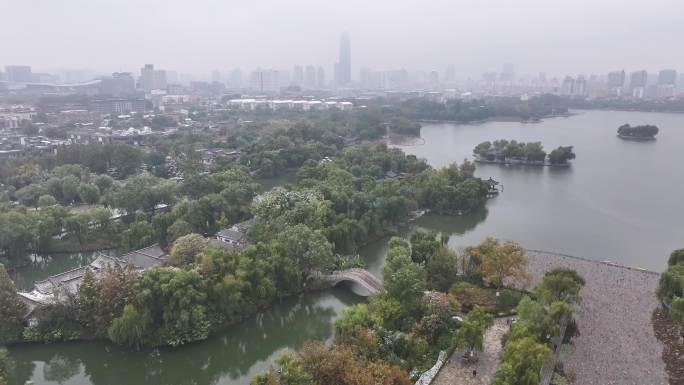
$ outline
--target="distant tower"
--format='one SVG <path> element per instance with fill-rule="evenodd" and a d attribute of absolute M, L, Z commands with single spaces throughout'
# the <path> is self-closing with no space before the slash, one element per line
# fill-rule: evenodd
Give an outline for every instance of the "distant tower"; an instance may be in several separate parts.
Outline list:
<path fill-rule="evenodd" d="M 335 66 L 335 81 L 338 86 L 343 86 L 348 85 L 351 81 L 351 55 L 350 42 L 348 34 L 344 33 L 341 37 L 340 42 L 339 60 Z"/>

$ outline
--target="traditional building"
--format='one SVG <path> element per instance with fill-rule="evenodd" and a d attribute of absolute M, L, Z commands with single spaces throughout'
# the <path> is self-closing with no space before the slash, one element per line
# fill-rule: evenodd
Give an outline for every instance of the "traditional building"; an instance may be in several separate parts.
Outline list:
<path fill-rule="evenodd" d="M 86 270 L 90 269 L 97 278 L 108 265 L 113 267 L 117 265 L 123 268 L 131 265 L 135 271 L 141 272 L 151 267 L 164 265 L 168 255 L 156 244 L 145 248 L 133 251 L 120 257 L 113 257 L 101 254 L 92 262 L 88 265 L 51 276 L 44 280 L 35 282 L 33 290 L 29 292 L 18 292 L 20 299 L 26 304 L 27 310 L 25 317 L 31 321 L 36 310 L 56 303 L 72 301 L 76 296 Z"/>

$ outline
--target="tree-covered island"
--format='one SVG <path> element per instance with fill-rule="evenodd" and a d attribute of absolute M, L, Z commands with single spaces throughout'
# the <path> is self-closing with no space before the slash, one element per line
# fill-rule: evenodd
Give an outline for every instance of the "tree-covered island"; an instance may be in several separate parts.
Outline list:
<path fill-rule="evenodd" d="M 573 151 L 573 146 L 560 146 L 549 153 L 545 151 L 541 142 L 519 142 L 515 140 L 510 141 L 501 139 L 493 142 L 487 141 L 478 144 L 473 150 L 474 157 L 476 162 L 514 165 L 563 166 L 570 166 L 568 161 L 575 158 L 575 154 Z"/>
<path fill-rule="evenodd" d="M 659 131 L 658 127 L 654 125 L 644 125 L 632 126 L 628 124 L 623 124 L 618 128 L 617 132 L 619 137 L 623 139 L 634 140 L 654 140 Z"/>

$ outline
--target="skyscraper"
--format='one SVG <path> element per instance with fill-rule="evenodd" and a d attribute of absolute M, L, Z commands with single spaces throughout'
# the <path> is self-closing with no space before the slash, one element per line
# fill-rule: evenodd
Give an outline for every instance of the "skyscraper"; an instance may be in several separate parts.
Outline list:
<path fill-rule="evenodd" d="M 338 86 L 343 86 L 348 85 L 351 81 L 351 55 L 350 42 L 348 34 L 344 33 L 341 37 L 340 42 L 339 61 L 335 65 L 335 81 Z"/>
<path fill-rule="evenodd" d="M 141 67 L 141 72 L 139 80 L 139 88 L 143 90 L 144 92 L 149 93 L 153 89 L 154 83 L 154 64 L 146 64 L 142 69 Z"/>
<path fill-rule="evenodd" d="M 316 79 L 317 87 L 322 88 L 325 86 L 325 74 L 324 70 L 322 66 L 319 66 L 317 70 L 316 77 Z"/>

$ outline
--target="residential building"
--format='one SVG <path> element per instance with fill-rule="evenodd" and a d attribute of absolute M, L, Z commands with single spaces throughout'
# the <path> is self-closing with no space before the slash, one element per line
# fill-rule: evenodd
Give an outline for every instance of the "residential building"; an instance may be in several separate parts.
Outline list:
<path fill-rule="evenodd" d="M 139 113 L 145 113 L 146 105 L 145 99 L 139 98 L 110 98 L 108 99 L 99 99 L 92 102 L 90 107 L 91 111 L 94 111 L 104 115 L 111 114 L 127 114 L 132 112 Z"/>
<path fill-rule="evenodd" d="M 22 65 L 9 65 L 5 67 L 5 74 L 6 80 L 13 82 L 28 83 L 33 82 L 33 76 L 32 71 L 30 66 Z"/>

